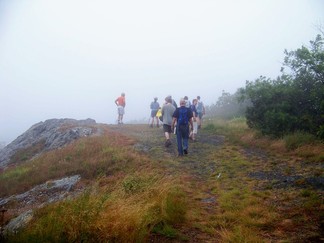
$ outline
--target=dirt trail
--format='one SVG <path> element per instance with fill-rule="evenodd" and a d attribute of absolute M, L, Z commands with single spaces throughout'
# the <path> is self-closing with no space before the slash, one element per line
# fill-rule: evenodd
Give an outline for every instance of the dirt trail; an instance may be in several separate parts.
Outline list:
<path fill-rule="evenodd" d="M 222 136 L 206 134 L 206 132 L 200 131 L 195 142 L 189 140 L 189 154 L 180 158 L 176 156 L 177 150 L 176 136 L 172 134 L 171 139 L 172 145 L 167 148 L 163 145 L 165 140 L 163 130 L 162 128 L 151 128 L 146 125 L 139 125 L 135 126 L 129 125 L 125 125 L 121 126 L 113 126 L 109 129 L 121 133 L 136 139 L 135 149 L 142 152 L 146 153 L 150 156 L 158 160 L 167 159 L 173 161 L 167 169 L 173 173 L 177 173 L 186 174 L 186 180 L 190 180 L 190 187 L 187 192 L 190 197 L 194 199 L 194 207 L 198 207 L 205 219 L 216 214 L 217 206 L 217 195 L 211 191 L 208 179 L 216 173 L 220 176 L 217 170 L 217 164 L 209 158 L 210 151 L 215 151 L 223 146 L 225 138 Z M 215 235 L 206 233 L 196 228 L 192 228 L 190 229 L 180 229 L 183 234 L 187 236 L 190 242 L 217 242 Z M 175 240 L 163 239 L 158 236 L 151 238 L 151 242 L 178 242 Z"/>
<path fill-rule="evenodd" d="M 210 151 L 214 151 L 220 148 L 224 143 L 224 136 L 205 134 L 207 133 L 202 131 L 198 134 L 196 142 L 189 140 L 189 154 L 179 158 L 176 157 L 177 153 L 177 147 L 175 134 L 171 136 L 172 145 L 167 148 L 164 145 L 164 136 L 162 128 L 151 128 L 145 125 L 132 126 L 123 125 L 125 126 L 112 126 L 111 129 L 136 139 L 137 143 L 134 145 L 136 150 L 144 152 L 157 159 L 171 159 L 179 162 L 175 168 L 178 170 L 185 170 L 194 176 L 198 181 L 205 180 L 212 174 L 215 172 L 216 165 L 214 161 L 211 161 L 209 157 Z"/>
<path fill-rule="evenodd" d="M 299 192 L 295 194 L 289 190 L 305 188 L 316 189 L 323 197 L 324 185 L 324 177 L 314 176 L 310 170 L 304 169 L 308 166 L 317 166 L 320 170 L 322 165 L 306 165 L 301 161 L 292 163 L 289 159 L 279 155 L 271 155 L 266 152 L 256 148 L 244 148 L 238 145 L 230 144 L 224 136 L 210 133 L 203 129 L 199 130 L 197 140 L 189 143 L 189 155 L 177 159 L 177 148 L 175 134 L 171 137 L 172 145 L 168 148 L 164 148 L 164 136 L 162 128 L 151 128 L 146 125 L 124 125 L 122 126 L 110 126 L 111 130 L 133 137 L 137 141 L 134 146 L 136 150 L 143 152 L 155 159 L 162 162 L 166 160 L 170 161 L 166 168 L 172 173 L 184 175 L 184 184 L 189 182 L 188 197 L 192 199 L 192 206 L 200 212 L 200 216 L 195 218 L 191 228 L 179 229 L 186 236 L 189 242 L 219 242 L 221 229 L 215 222 L 215 218 L 220 209 L 217 187 L 222 187 L 222 191 L 233 190 L 247 190 L 263 191 L 268 190 L 269 195 L 264 202 L 271 208 L 276 208 L 277 212 L 281 217 L 276 219 L 278 226 L 270 222 L 272 229 L 265 233 L 263 238 L 267 242 L 273 242 L 287 239 L 301 242 L 322 239 L 323 235 L 322 231 L 323 226 L 319 215 L 313 218 L 314 224 L 308 227 L 299 222 L 307 221 L 309 217 L 313 216 L 313 207 L 298 213 L 299 207 L 303 207 L 303 200 L 296 202 Z M 179 242 L 177 241 L 153 236 L 150 242 Z M 299 219 L 294 223 L 297 214 Z"/>

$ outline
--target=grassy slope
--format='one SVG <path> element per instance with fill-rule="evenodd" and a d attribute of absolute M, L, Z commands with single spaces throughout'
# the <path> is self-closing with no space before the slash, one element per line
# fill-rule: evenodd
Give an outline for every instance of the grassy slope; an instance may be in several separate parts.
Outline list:
<path fill-rule="evenodd" d="M 288 177 L 295 174 L 302 175 L 306 178 L 323 176 L 321 145 L 305 146 L 293 151 L 286 151 L 283 141 L 275 141 L 259 138 L 244 125 L 244 121 L 235 121 L 227 122 L 213 121 L 200 131 L 197 142 L 190 144 L 189 155 L 181 159 L 175 158 L 176 150 L 174 137 L 171 148 L 163 148 L 163 134 L 161 129 L 151 129 L 144 125 L 112 126 L 103 128 L 107 131 L 104 136 L 79 140 L 63 149 L 48 153 L 35 159 L 28 164 L 8 171 L 0 175 L 1 193 L 5 195 L 25 190 L 50 178 L 56 178 L 77 173 L 81 175 L 87 188 L 82 196 L 38 210 L 31 225 L 25 231 L 11 239 L 16 241 L 100 241 L 125 242 L 160 241 L 217 242 L 314 241 L 320 240 L 323 224 L 323 191 L 311 187 L 301 179 L 288 183 L 277 182 L 278 177 L 259 178 L 251 175 L 257 172 L 269 172 L 278 171 Z M 35 173 L 42 176 L 36 178 Z"/>

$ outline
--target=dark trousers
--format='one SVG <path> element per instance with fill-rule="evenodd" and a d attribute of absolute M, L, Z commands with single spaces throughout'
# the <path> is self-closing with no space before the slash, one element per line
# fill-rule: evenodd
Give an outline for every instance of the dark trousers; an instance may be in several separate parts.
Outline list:
<path fill-rule="evenodd" d="M 177 138 L 178 153 L 179 155 L 183 155 L 183 150 L 187 150 L 188 149 L 189 131 L 189 125 L 178 125 L 177 128 L 176 132 Z"/>

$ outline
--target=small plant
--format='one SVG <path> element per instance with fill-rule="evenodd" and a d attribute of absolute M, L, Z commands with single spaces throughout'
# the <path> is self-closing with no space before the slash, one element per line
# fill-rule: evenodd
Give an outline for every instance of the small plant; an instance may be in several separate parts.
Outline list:
<path fill-rule="evenodd" d="M 216 130 L 216 126 L 214 124 L 211 123 L 207 124 L 204 128 L 204 130 L 209 131 L 215 131 Z"/>
<path fill-rule="evenodd" d="M 165 220 L 168 222 L 173 223 L 179 223 L 184 222 L 187 209 L 186 203 L 185 196 L 179 189 L 172 189 L 174 190 L 169 192 L 165 198 L 164 205 Z"/>
<path fill-rule="evenodd" d="M 306 189 L 305 189 L 301 191 L 301 196 L 304 197 L 310 197 L 312 193 L 310 190 Z"/>
<path fill-rule="evenodd" d="M 124 191 L 127 193 L 136 193 L 141 191 L 142 189 L 143 191 L 144 182 L 141 178 L 135 177 L 127 177 L 122 183 Z"/>
<path fill-rule="evenodd" d="M 158 223 L 160 224 L 155 225 L 152 231 L 154 233 L 156 233 L 165 236 L 169 238 L 176 238 L 178 235 L 178 233 L 176 229 L 175 229 L 171 226 L 163 222 Z"/>

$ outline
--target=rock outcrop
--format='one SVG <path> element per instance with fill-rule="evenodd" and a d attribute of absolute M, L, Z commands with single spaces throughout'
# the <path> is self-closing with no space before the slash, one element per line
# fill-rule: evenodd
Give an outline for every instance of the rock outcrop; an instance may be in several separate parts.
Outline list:
<path fill-rule="evenodd" d="M 4 142 L 0 142 L 0 150 L 3 149 L 6 145 L 6 143 Z"/>
<path fill-rule="evenodd" d="M 37 153 L 51 150 L 56 149 L 65 145 L 80 137 L 89 136 L 96 133 L 98 131 L 95 127 L 96 121 L 92 119 L 81 120 L 69 119 L 51 119 L 44 122 L 40 122 L 34 125 L 24 133 L 12 142 L 2 149 L 0 151 L 0 168 L 5 168 L 8 164 L 16 162 L 11 160 L 12 156 L 19 151 L 37 145 L 40 147 L 37 151 Z"/>
<path fill-rule="evenodd" d="M 5 198 L 0 198 L 0 208 L 5 208 L 9 204 L 15 204 L 18 212 L 21 212 L 18 216 L 10 220 L 10 221 L 4 228 L 4 232 L 11 233 L 17 232 L 21 228 L 25 226 L 32 218 L 33 214 L 33 210 L 29 208 L 39 208 L 51 203 L 63 200 L 72 195 L 76 193 L 71 191 L 73 186 L 81 179 L 81 175 L 73 175 L 75 176 L 66 177 L 61 179 L 48 181 L 40 185 L 36 186 L 30 190 L 18 195 L 13 195 L 9 197 Z"/>

